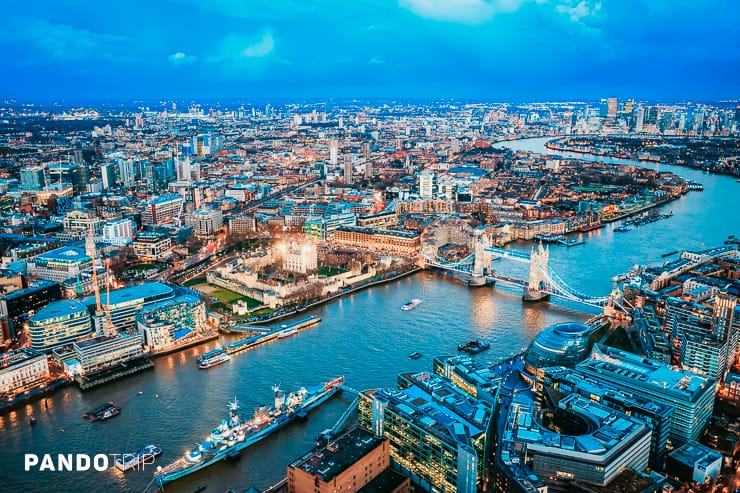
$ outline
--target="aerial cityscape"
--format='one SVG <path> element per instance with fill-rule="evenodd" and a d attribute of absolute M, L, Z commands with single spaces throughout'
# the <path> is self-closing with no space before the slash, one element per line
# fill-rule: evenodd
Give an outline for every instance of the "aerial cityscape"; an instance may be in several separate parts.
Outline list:
<path fill-rule="evenodd" d="M 0 465 L 6 474 L 1 491 L 99 492 L 388 493 L 740 492 L 740 103 L 736 30 L 740 9 L 728 2 L 710 14 L 684 2 L 543 1 L 419 0 L 302 3 L 222 0 L 201 4 L 184 0 L 173 5 L 102 6 L 94 13 L 83 2 L 10 6 L 0 24 L 9 73 L 0 83 Z M 691 31 L 692 47 L 679 56 L 673 43 Z M 197 40 L 184 27 L 201 21 Z"/>

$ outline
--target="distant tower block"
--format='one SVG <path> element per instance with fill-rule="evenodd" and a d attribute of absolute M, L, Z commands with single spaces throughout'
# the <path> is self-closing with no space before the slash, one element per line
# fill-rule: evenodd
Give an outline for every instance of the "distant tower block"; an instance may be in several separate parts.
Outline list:
<path fill-rule="evenodd" d="M 332 140 L 329 147 L 330 153 L 329 164 L 332 165 L 337 165 L 338 163 L 338 144 L 336 140 Z"/>
<path fill-rule="evenodd" d="M 352 156 L 348 154 L 344 156 L 344 173 L 343 177 L 344 179 L 344 183 L 348 185 L 353 183 L 353 169 Z"/>
<path fill-rule="evenodd" d="M 544 248 L 541 242 L 536 249 L 533 247 L 530 257 L 530 270 L 528 284 L 523 295 L 523 301 L 540 301 L 549 299 L 550 295 L 544 291 L 547 282 L 548 272 L 549 248 Z"/>

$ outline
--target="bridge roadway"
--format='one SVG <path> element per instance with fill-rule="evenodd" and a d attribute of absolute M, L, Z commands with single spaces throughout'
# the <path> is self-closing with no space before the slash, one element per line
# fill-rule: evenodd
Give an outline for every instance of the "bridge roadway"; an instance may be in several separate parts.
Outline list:
<path fill-rule="evenodd" d="M 497 273 L 490 273 L 486 275 L 486 277 L 494 279 L 498 282 L 499 281 L 519 286 L 524 287 L 528 285 L 527 281 L 511 277 L 501 275 Z"/>

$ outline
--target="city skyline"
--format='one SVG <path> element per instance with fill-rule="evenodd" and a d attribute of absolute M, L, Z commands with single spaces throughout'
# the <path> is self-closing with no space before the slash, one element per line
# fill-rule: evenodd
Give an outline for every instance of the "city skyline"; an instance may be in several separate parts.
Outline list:
<path fill-rule="evenodd" d="M 47 2 L 6 8 L 6 14 L 0 22 L 0 49 L 5 50 L 7 76 L 0 85 L 0 96 L 5 98 L 87 100 L 126 98 L 247 98 L 404 97 L 539 100 L 595 99 L 608 96 L 666 100 L 734 98 L 737 93 L 738 41 L 732 34 L 740 13 L 730 2 L 715 2 L 712 9 L 690 2 L 635 2 L 595 1 L 459 0 L 444 3 L 421 0 L 354 2 L 350 4 L 218 0 L 201 5 L 188 1 L 171 4 L 110 6 L 89 12 L 83 2 L 65 3 L 63 8 Z"/>

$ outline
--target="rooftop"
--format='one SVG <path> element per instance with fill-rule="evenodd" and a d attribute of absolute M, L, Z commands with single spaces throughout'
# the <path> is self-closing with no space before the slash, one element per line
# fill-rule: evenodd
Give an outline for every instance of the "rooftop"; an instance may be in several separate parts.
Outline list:
<path fill-rule="evenodd" d="M 471 397 L 452 384 L 447 378 L 423 372 L 416 374 L 405 374 L 401 377 L 411 386 L 402 390 L 387 388 L 376 391 L 375 396 L 387 400 L 389 409 L 394 409 L 397 414 L 408 416 L 416 425 L 426 429 L 441 439 L 453 444 L 462 443 L 469 444 L 471 438 L 483 434 L 493 413 L 489 403 Z"/>
<path fill-rule="evenodd" d="M 419 234 L 413 231 L 382 229 L 369 227 L 351 226 L 342 226 L 336 229 L 339 231 L 344 231 L 375 235 L 384 235 L 401 237 L 411 239 L 417 238 Z"/>
<path fill-rule="evenodd" d="M 35 358 L 40 356 L 44 356 L 44 354 L 31 348 L 21 348 L 0 354 L 0 369 L 4 369 L 32 358 Z"/>
<path fill-rule="evenodd" d="M 596 345 L 593 350 L 590 358 L 576 365 L 579 370 L 589 370 L 602 375 L 614 381 L 640 382 L 643 387 L 664 393 L 670 393 L 693 401 L 708 388 L 715 384 L 715 379 L 665 364 L 661 362 L 640 356 L 614 348 Z"/>
<path fill-rule="evenodd" d="M 697 442 L 688 442 L 681 447 L 671 452 L 670 457 L 692 468 L 698 463 L 707 464 L 713 462 L 722 457 L 721 454 Z"/>
<path fill-rule="evenodd" d="M 79 301 L 70 299 L 65 299 L 63 300 L 53 301 L 37 312 L 30 318 L 30 322 L 40 322 L 49 319 L 77 314 L 84 312 L 87 313 L 87 306 Z"/>
<path fill-rule="evenodd" d="M 170 194 L 166 195 L 161 195 L 157 197 L 156 197 L 149 202 L 151 204 L 162 204 L 175 201 L 182 200 L 182 198 L 178 195 L 173 194 Z"/>
<path fill-rule="evenodd" d="M 7 300 L 18 298 L 25 296 L 36 291 L 40 290 L 56 285 L 57 283 L 52 281 L 40 279 L 29 281 L 27 288 L 13 291 L 3 296 Z"/>
<path fill-rule="evenodd" d="M 168 285 L 158 282 L 149 282 L 116 290 L 110 292 L 110 305 L 112 306 L 132 301 L 139 300 L 166 295 L 173 292 L 173 289 Z M 95 304 L 95 296 L 87 296 L 81 300 L 86 305 L 90 305 Z"/>
<path fill-rule="evenodd" d="M 68 246 L 58 248 L 38 255 L 37 259 L 61 260 L 68 261 L 74 260 L 83 262 L 92 260 L 87 255 L 84 248 Z"/>
<path fill-rule="evenodd" d="M 313 476 L 318 474 L 324 482 L 329 482 L 363 457 L 380 445 L 384 439 L 376 437 L 369 431 L 356 427 L 328 444 L 324 447 L 315 449 L 292 463 L 288 467 L 299 469 Z"/>
<path fill-rule="evenodd" d="M 408 479 L 401 474 L 389 468 L 387 468 L 363 487 L 356 491 L 359 493 L 386 493 L 394 490 L 405 481 Z"/>
<path fill-rule="evenodd" d="M 621 412 L 592 401 L 576 394 L 571 394 L 559 402 L 559 408 L 578 415 L 590 424 L 588 428 L 584 428 L 584 432 L 576 435 L 569 435 L 552 431 L 541 424 L 533 401 L 525 395 L 515 396 L 508 415 L 509 423 L 503 439 L 511 444 L 526 443 L 531 447 L 536 446 L 538 450 L 562 451 L 567 454 L 578 452 L 594 456 L 607 456 L 611 450 L 617 448 L 624 442 L 649 431 L 644 423 Z"/>

